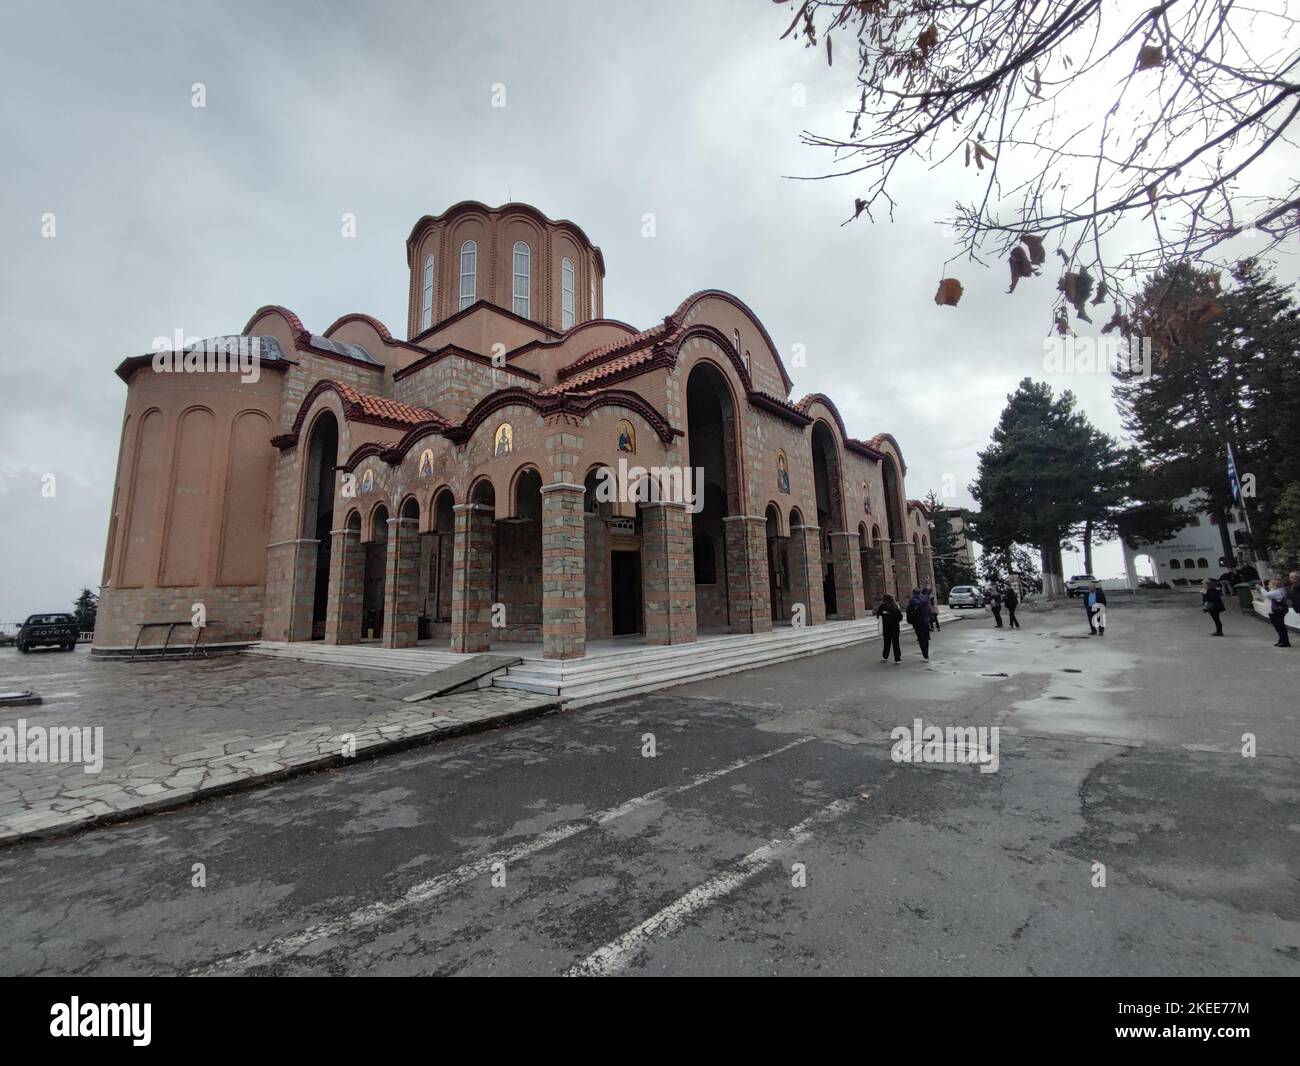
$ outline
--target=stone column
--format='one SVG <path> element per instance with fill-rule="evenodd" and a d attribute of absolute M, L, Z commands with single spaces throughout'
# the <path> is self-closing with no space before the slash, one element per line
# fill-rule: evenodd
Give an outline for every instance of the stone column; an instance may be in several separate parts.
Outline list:
<path fill-rule="evenodd" d="M 863 581 L 861 571 L 858 536 L 856 532 L 833 532 L 829 534 L 831 544 L 832 560 L 837 601 L 837 615 L 840 620 L 848 620 L 862 617 Z"/>
<path fill-rule="evenodd" d="M 586 643 L 585 530 L 583 486 L 569 483 L 555 483 L 542 486 L 542 637 L 544 658 L 570 659 L 584 656 Z"/>
<path fill-rule="evenodd" d="M 678 644 L 696 640 L 697 632 L 692 529 L 691 517 L 683 503 L 660 502 L 642 504 L 642 559 L 645 638 L 647 644 Z"/>
<path fill-rule="evenodd" d="M 892 546 L 893 568 L 896 589 L 895 598 L 900 599 L 910 596 L 912 589 L 918 586 L 917 577 L 915 569 L 913 547 L 910 542 L 895 542 Z"/>
<path fill-rule="evenodd" d="M 385 564 L 385 614 L 382 637 L 382 646 L 390 648 L 413 647 L 417 645 L 419 604 L 420 539 L 418 532 L 418 518 L 393 517 L 388 520 L 387 554 Z"/>
<path fill-rule="evenodd" d="M 864 557 L 866 569 L 864 577 L 865 600 L 869 616 L 878 604 L 882 596 L 889 592 L 889 583 L 886 579 L 886 567 L 883 544 L 878 543 L 866 550 Z"/>
<path fill-rule="evenodd" d="M 361 640 L 364 566 L 364 549 L 360 542 L 360 529 L 332 529 L 331 568 L 326 620 L 325 644 L 355 644 Z"/>
<path fill-rule="evenodd" d="M 584 514 L 586 568 L 585 589 L 587 639 L 592 640 L 605 639 L 612 636 L 612 621 L 610 595 L 610 554 L 607 525 L 599 513 L 592 512 Z"/>
<path fill-rule="evenodd" d="M 729 611 L 732 633 L 753 633 L 770 632 L 772 628 L 770 593 L 767 570 L 766 526 L 764 517 L 745 515 L 724 516 Z"/>
<path fill-rule="evenodd" d="M 821 576 L 820 527 L 805 525 L 793 525 L 790 532 L 789 553 L 792 604 L 803 604 L 805 625 L 824 624 L 826 616 Z"/>
<path fill-rule="evenodd" d="M 492 568 L 494 509 L 484 504 L 462 504 L 454 506 L 454 536 L 451 609 L 451 652 L 478 653 L 491 650 Z"/>
<path fill-rule="evenodd" d="M 935 580 L 932 549 L 923 548 L 918 561 L 918 579 L 921 584 L 931 589 L 935 594 L 937 599 L 938 595 Z"/>
<path fill-rule="evenodd" d="M 292 590 L 290 600 L 289 626 L 288 639 L 292 641 L 307 641 L 312 639 L 312 630 L 315 595 L 316 569 L 319 547 L 317 540 L 304 538 L 289 542 L 292 554 Z"/>

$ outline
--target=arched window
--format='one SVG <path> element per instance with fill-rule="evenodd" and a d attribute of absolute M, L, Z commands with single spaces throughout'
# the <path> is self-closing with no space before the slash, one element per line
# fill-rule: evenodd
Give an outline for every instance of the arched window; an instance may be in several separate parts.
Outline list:
<path fill-rule="evenodd" d="M 515 314 L 525 318 L 530 318 L 531 253 L 528 244 L 520 240 L 513 245 L 513 304 L 512 309 Z"/>
<path fill-rule="evenodd" d="M 1197 568 L 1208 568 L 1209 566 L 1207 558 L 1203 557 L 1199 557 L 1196 562 Z"/>
<path fill-rule="evenodd" d="M 1176 570 L 1181 569 L 1181 565 L 1180 561 L 1176 558 L 1172 558 L 1169 562 L 1170 569 Z"/>
<path fill-rule="evenodd" d="M 1195 569 L 1196 565 L 1195 560 L 1191 558 L 1185 558 L 1184 561 L 1184 569 Z"/>
<path fill-rule="evenodd" d="M 421 330 L 428 329 L 432 324 L 434 277 L 434 260 L 433 255 L 429 253 L 424 262 L 424 268 L 422 288 L 421 319 Z"/>
<path fill-rule="evenodd" d="M 594 320 L 597 316 L 596 293 L 596 283 L 594 274 L 593 272 L 590 282 L 590 318 Z"/>
<path fill-rule="evenodd" d="M 573 326 L 575 322 L 576 307 L 575 280 L 574 267 L 572 261 L 567 257 L 562 260 L 562 328 L 567 330 Z"/>
<path fill-rule="evenodd" d="M 740 333 L 738 329 L 734 329 L 733 332 L 733 340 L 735 349 L 738 356 L 741 352 L 741 344 Z"/>
<path fill-rule="evenodd" d="M 471 240 L 464 243 L 461 250 L 460 259 L 459 309 L 464 310 L 473 304 L 476 299 L 476 271 L 477 249 L 476 243 Z"/>
<path fill-rule="evenodd" d="M 695 584 L 711 585 L 716 583 L 716 563 L 712 539 L 706 534 L 696 534 L 693 541 L 694 558 Z"/>

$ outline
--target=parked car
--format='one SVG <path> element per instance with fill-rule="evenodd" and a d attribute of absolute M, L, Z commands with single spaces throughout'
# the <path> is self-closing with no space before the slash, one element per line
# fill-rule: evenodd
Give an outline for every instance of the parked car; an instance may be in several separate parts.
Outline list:
<path fill-rule="evenodd" d="M 981 590 L 972 586 L 955 586 L 948 592 L 948 606 L 955 609 L 963 607 L 982 608 L 985 604 L 985 599 Z"/>
<path fill-rule="evenodd" d="M 1098 580 L 1094 575 L 1086 574 L 1073 576 L 1066 582 L 1065 587 L 1068 596 L 1072 598 L 1090 590 L 1092 585 Z"/>
<path fill-rule="evenodd" d="M 45 646 L 60 646 L 66 651 L 74 651 L 79 635 L 78 627 L 74 615 L 63 613 L 30 615 L 23 623 L 17 635 L 16 644 L 19 651 L 25 653 L 34 647 Z"/>

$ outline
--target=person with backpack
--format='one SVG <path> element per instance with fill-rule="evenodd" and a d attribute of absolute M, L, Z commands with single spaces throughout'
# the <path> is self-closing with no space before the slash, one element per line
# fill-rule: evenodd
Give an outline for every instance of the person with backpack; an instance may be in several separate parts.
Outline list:
<path fill-rule="evenodd" d="M 1216 583 L 1210 579 L 1206 579 L 1202 595 L 1202 610 L 1210 614 L 1216 627 L 1215 632 L 1210 635 L 1219 636 L 1224 636 L 1220 618 L 1225 609 L 1221 591 Z"/>
<path fill-rule="evenodd" d="M 924 597 L 919 589 L 914 588 L 906 607 L 906 617 L 908 624 L 912 626 L 916 634 L 923 658 L 928 661 L 929 657 L 930 624 L 929 601 Z"/>
<path fill-rule="evenodd" d="M 1009 588 L 1006 592 L 1003 600 L 1008 612 L 1008 621 L 1011 628 L 1021 628 L 1016 616 L 1015 611 L 1020 599 L 1013 588 Z"/>
<path fill-rule="evenodd" d="M 887 661 L 892 648 L 895 664 L 901 662 L 900 632 L 903 613 L 899 608 L 891 595 L 885 593 L 873 614 L 881 620 L 881 629 L 883 640 L 881 661 Z"/>

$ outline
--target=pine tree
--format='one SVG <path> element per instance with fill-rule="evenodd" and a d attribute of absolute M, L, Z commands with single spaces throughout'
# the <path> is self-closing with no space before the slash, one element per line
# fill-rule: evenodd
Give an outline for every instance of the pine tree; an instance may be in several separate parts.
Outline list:
<path fill-rule="evenodd" d="M 98 596 L 88 588 L 84 588 L 74 603 L 74 613 L 79 631 L 94 631 L 98 605 Z"/>
<path fill-rule="evenodd" d="M 954 586 L 975 584 L 976 574 L 959 548 L 957 536 L 950 526 L 946 509 L 932 489 L 924 499 L 933 523 L 930 539 L 936 587 L 935 592 L 940 599 L 946 598 L 947 592 Z"/>
<path fill-rule="evenodd" d="M 1092 452 L 1098 433 L 1075 408 L 1075 396 L 1067 391 L 1054 398 L 1050 386 L 1024 378 L 1011 396 L 992 435 L 992 445 L 980 453 L 977 479 L 969 488 L 980 508 L 972 520 L 974 538 L 987 549 L 1029 544 L 1040 551 L 1044 586 L 1049 595 L 1063 594 L 1061 546 L 1084 522 L 1095 483 Z"/>

